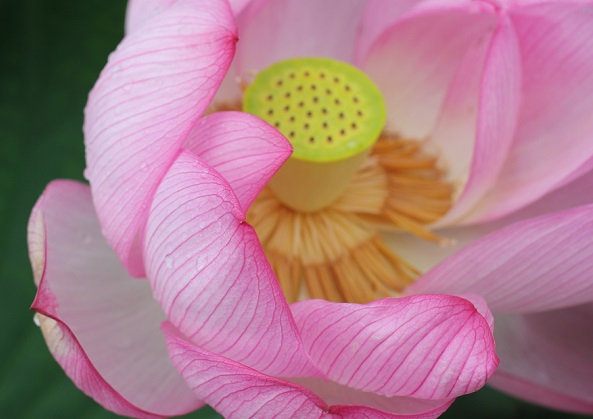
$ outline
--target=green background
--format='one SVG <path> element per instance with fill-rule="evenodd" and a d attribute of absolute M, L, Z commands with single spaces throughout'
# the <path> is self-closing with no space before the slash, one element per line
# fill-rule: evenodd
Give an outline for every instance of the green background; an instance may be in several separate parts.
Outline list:
<path fill-rule="evenodd" d="M 75 388 L 49 354 L 39 331 L 32 321 L 33 315 L 29 308 L 35 293 L 26 247 L 26 225 L 31 207 L 48 182 L 56 178 L 82 179 L 84 156 L 82 132 L 82 113 L 86 97 L 108 56 L 122 37 L 125 6 L 124 0 L 0 0 L 0 320 L 0 418 L 115 418 Z M 516 400 L 486 387 L 477 393 L 458 399 L 443 417 L 520 418 L 574 418 L 579 417 L 551 411 Z M 219 416 L 209 408 L 186 417 L 191 418 L 213 418 Z"/>

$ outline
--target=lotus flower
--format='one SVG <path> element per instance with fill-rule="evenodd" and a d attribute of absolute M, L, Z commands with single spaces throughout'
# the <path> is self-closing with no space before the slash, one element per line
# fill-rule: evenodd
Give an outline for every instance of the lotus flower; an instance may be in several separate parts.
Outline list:
<path fill-rule="evenodd" d="M 35 206 L 29 224 L 29 249 L 39 290 L 33 306 L 51 352 L 74 382 L 107 409 L 134 417 L 159 417 L 185 413 L 207 403 L 228 417 L 403 415 L 437 416 L 458 396 L 480 388 L 498 363 L 491 335 L 492 319 L 479 293 L 502 315 L 496 330 L 503 352 L 503 371 L 493 383 L 532 400 L 571 410 L 590 411 L 590 353 L 579 349 L 588 335 L 569 336 L 563 322 L 586 326 L 587 308 L 566 309 L 591 301 L 593 286 L 587 275 L 590 220 L 587 196 L 573 192 L 574 182 L 591 167 L 591 97 L 584 95 L 593 62 L 587 54 L 589 5 L 579 2 L 468 2 L 248 1 L 228 3 L 222 1 L 158 0 L 129 3 L 126 37 L 112 56 L 90 95 L 85 118 L 88 187 L 68 180 L 51 183 Z M 270 107 L 256 104 L 267 78 L 287 83 L 270 96 Z M 296 154 L 311 151 L 304 171 L 282 134 L 292 140 Z M 304 183 L 311 189 L 307 199 L 287 203 Z M 497 220 L 490 224 L 433 232 L 434 228 Z M 455 253 L 408 287 L 420 269 L 429 268 L 451 253 Z M 353 172 L 348 176 L 330 176 L 326 163 Z M 341 158 L 320 161 L 319 149 L 336 150 Z M 339 190 L 339 195 L 315 208 L 302 208 Z M 555 190 L 566 197 L 558 208 L 548 206 Z M 277 70 L 299 68 L 298 74 L 279 79 Z M 561 330 L 566 337 L 560 346 L 548 346 Z M 549 334 L 541 327 L 540 315 L 555 328 Z M 515 365 L 528 348 L 531 363 Z M 369 83 L 378 88 L 383 100 L 374 99 Z M 474 241 L 514 220 L 518 223 Z M 399 230 L 382 240 L 379 230 Z M 313 74 L 319 83 L 298 84 Z M 323 97 L 309 93 L 323 85 Z M 239 111 L 246 108 L 269 122 Z M 293 134 L 289 123 L 301 124 Z M 567 211 L 546 215 L 552 208 Z"/>

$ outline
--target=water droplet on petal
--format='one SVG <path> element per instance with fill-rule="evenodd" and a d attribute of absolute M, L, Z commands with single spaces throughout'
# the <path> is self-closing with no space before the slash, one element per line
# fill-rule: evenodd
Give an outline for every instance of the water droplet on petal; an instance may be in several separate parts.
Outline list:
<path fill-rule="evenodd" d="M 41 321 L 39 313 L 35 313 L 33 317 L 33 321 L 36 326 L 39 327 L 40 327 L 41 323 Z"/>

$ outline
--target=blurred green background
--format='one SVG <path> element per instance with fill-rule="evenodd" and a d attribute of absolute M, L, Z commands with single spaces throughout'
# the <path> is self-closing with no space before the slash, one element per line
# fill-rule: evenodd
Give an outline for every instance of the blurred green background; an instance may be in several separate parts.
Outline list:
<path fill-rule="evenodd" d="M 26 225 L 31 207 L 48 182 L 56 178 L 82 179 L 84 160 L 82 129 L 83 109 L 87 95 L 108 56 L 122 37 L 125 8 L 125 0 L 0 0 L 0 317 L 3 321 L 0 336 L 0 418 L 62 418 L 115 418 L 75 388 L 52 359 L 38 330 L 32 321 L 33 315 L 29 308 L 35 293 L 26 247 Z M 458 399 L 443 417 L 518 418 L 572 418 L 583 417 L 555 412 L 516 400 L 486 387 L 477 393 Z M 186 416 L 192 418 L 214 418 L 219 417 L 211 408 Z"/>

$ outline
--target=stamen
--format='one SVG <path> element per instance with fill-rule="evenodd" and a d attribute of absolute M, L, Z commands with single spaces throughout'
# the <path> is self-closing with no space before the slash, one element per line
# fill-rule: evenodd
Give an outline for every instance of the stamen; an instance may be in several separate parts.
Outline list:
<path fill-rule="evenodd" d="M 303 297 L 361 303 L 388 296 L 396 295 L 421 274 L 387 247 L 378 233 L 379 229 L 405 230 L 421 238 L 443 244 L 447 242 L 425 227 L 441 217 L 450 209 L 453 187 L 443 180 L 444 173 L 438 168 L 437 160 L 423 154 L 420 142 L 401 139 L 392 135 L 383 135 L 339 199 L 326 208 L 313 213 L 304 213 L 286 207 L 268 187 L 263 190 L 248 213 L 248 221 L 255 227 L 267 255 L 289 302 L 297 301 Z M 403 155 L 409 161 L 399 166 L 385 165 L 384 161 L 401 160 Z M 425 161 L 431 161 L 433 166 L 427 167 Z"/>
<path fill-rule="evenodd" d="M 249 210 L 247 220 L 254 226 L 270 263 L 289 302 L 310 298 L 322 298 L 330 301 L 363 303 L 379 298 L 396 295 L 421 274 L 386 246 L 379 234 L 380 230 L 404 230 L 421 238 L 444 245 L 447 241 L 429 230 L 427 226 L 439 219 L 450 209 L 455 187 L 444 180 L 444 172 L 437 158 L 422 152 L 423 142 L 401 138 L 393 134 L 383 133 L 368 155 L 364 155 L 355 175 L 347 184 L 337 199 L 317 211 L 303 211 L 288 207 L 267 185 Z M 343 115 L 346 127 L 335 131 L 332 118 L 343 119 L 330 103 L 323 102 L 316 108 L 303 108 L 301 118 L 289 108 L 287 119 L 275 121 L 278 126 L 288 127 L 285 135 L 294 137 L 301 136 L 315 148 L 327 143 L 327 137 L 331 136 L 334 144 L 344 136 L 340 130 L 351 129 L 352 118 L 358 118 L 355 111 L 350 118 L 344 110 Z M 326 71 L 316 79 L 315 95 L 324 92 L 325 86 L 320 82 L 333 83 L 333 73 Z M 241 103 L 215 105 L 215 110 L 241 110 Z M 284 88 L 288 82 L 301 83 L 297 71 L 294 78 L 287 77 L 281 84 Z M 340 87 L 356 92 L 355 87 L 345 87 L 342 79 Z M 313 89 L 304 88 L 302 94 L 312 94 Z M 364 126 L 364 121 L 356 119 L 356 127 Z M 323 130 L 323 135 L 316 135 L 315 126 Z M 271 117 L 283 109 L 274 107 Z M 366 106 L 361 112 L 365 116 L 370 110 Z M 316 74 L 309 70 L 308 81 Z M 351 101 L 360 101 L 357 94 Z M 333 98 L 341 93 L 335 89 Z M 298 109 L 298 102 L 293 103 L 294 109 Z M 276 90 L 274 98 L 282 95 Z M 294 92 L 287 97 L 293 98 Z"/>

